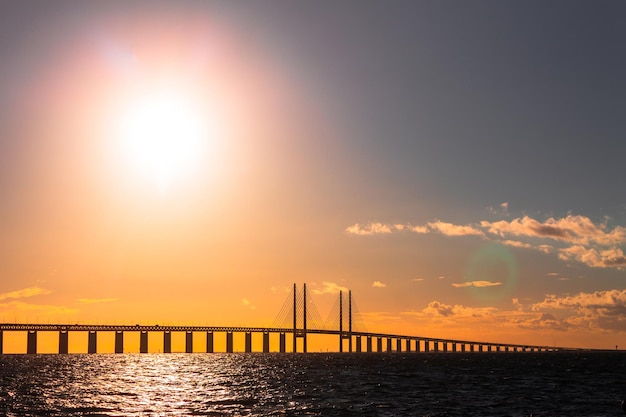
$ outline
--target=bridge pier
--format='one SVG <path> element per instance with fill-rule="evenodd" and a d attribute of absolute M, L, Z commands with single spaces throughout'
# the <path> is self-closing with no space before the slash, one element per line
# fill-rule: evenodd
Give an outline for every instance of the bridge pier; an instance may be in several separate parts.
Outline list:
<path fill-rule="evenodd" d="M 387 352 L 392 352 L 392 338 L 388 337 L 387 340 Z"/>
<path fill-rule="evenodd" d="M 429 352 L 430 350 L 430 341 L 428 340 L 424 340 L 424 352 Z"/>
<path fill-rule="evenodd" d="M 483 346 L 481 343 L 478 347 L 479 352 L 483 352 Z"/>
<path fill-rule="evenodd" d="M 148 332 L 146 331 L 141 331 L 140 334 L 140 353 L 148 353 Z"/>
<path fill-rule="evenodd" d="M 366 339 L 366 349 L 368 353 L 371 353 L 372 351 L 372 338 L 371 336 L 367 336 Z"/>
<path fill-rule="evenodd" d="M 401 345 L 402 340 L 399 337 L 396 341 L 396 350 L 399 354 L 402 350 Z"/>
<path fill-rule="evenodd" d="M 439 343 L 440 342 L 436 341 L 434 343 L 434 352 L 439 352 Z"/>
<path fill-rule="evenodd" d="M 115 334 L 115 353 L 124 353 L 124 342 L 123 344 L 124 335 L 123 331 L 116 331 Z"/>
<path fill-rule="evenodd" d="M 233 332 L 229 331 L 227 332 L 226 333 L 226 352 L 229 353 L 233 353 Z"/>
<path fill-rule="evenodd" d="M 382 337 L 377 337 L 377 352 L 382 352 Z"/>
<path fill-rule="evenodd" d="M 270 351 L 270 336 L 269 332 L 264 332 L 263 335 L 263 352 L 265 353 L 269 353 Z"/>
<path fill-rule="evenodd" d="M 285 353 L 286 351 L 286 337 L 285 333 L 281 332 L 279 335 L 279 349 L 280 353 Z"/>
<path fill-rule="evenodd" d="M 252 336 L 251 332 L 246 332 L 245 335 L 245 352 L 248 353 L 252 352 Z"/>
<path fill-rule="evenodd" d="M 88 354 L 96 354 L 97 352 L 97 332 L 95 331 L 89 331 L 88 334 Z"/>
<path fill-rule="evenodd" d="M 448 352 L 448 343 L 449 342 L 445 341 L 441 343 L 443 343 L 443 352 Z"/>
<path fill-rule="evenodd" d="M 465 353 L 466 351 L 466 345 L 467 344 L 463 343 L 461 345 L 461 352 Z"/>
<path fill-rule="evenodd" d="M 37 352 L 37 331 L 28 331 L 27 338 L 27 354 L 36 354 Z"/>
<path fill-rule="evenodd" d="M 354 350 L 358 353 L 361 353 L 362 351 L 362 338 L 361 336 L 357 336 L 356 339 L 356 350 Z"/>
<path fill-rule="evenodd" d="M 187 331 L 185 337 L 185 353 L 193 353 L 193 332 L 189 331 Z"/>
<path fill-rule="evenodd" d="M 66 331 L 59 331 L 59 346 L 58 353 L 61 354 L 68 354 L 68 345 L 69 347 L 68 340 L 68 332 Z"/>
<path fill-rule="evenodd" d="M 410 353 L 411 351 L 411 341 L 410 339 L 406 339 L 405 344 L 406 342 L 406 344 L 405 348 L 406 352 Z"/>
<path fill-rule="evenodd" d="M 163 334 L 163 353 L 171 353 L 172 351 L 171 344 L 172 346 L 171 337 L 172 336 L 170 331 L 164 331 Z"/>
<path fill-rule="evenodd" d="M 456 353 L 457 351 L 457 345 L 456 343 L 452 343 L 452 352 Z"/>
<path fill-rule="evenodd" d="M 214 336 L 213 332 L 206 331 L 206 352 L 209 353 L 213 353 L 214 351 Z"/>
<path fill-rule="evenodd" d="M 1 354 L 5 353 L 3 351 L 3 332 L 4 331 L 0 330 L 0 354 Z"/>

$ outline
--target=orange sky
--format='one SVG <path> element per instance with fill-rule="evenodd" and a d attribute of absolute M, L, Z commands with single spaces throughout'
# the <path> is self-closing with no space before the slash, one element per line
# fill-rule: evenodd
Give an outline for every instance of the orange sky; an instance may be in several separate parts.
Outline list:
<path fill-rule="evenodd" d="M 351 289 L 368 331 L 514 343 L 611 348 L 625 340 L 624 246 L 626 242 L 626 201 L 616 194 L 623 169 L 614 159 L 623 145 L 614 143 L 612 111 L 592 115 L 573 132 L 558 130 L 589 109 L 569 108 L 587 100 L 608 108 L 612 97 L 589 74 L 574 72 L 571 86 L 551 68 L 586 60 L 594 45 L 567 44 L 543 61 L 531 54 L 534 41 L 500 29 L 481 15 L 460 16 L 449 10 L 388 10 L 389 23 L 377 10 L 364 10 L 363 20 L 354 20 L 348 10 L 290 6 L 279 8 L 220 4 L 210 6 L 187 2 L 153 7 L 110 5 L 29 9 L 13 6 L 1 17 L 33 25 L 9 25 L 0 72 L 2 115 L 0 131 L 0 322 L 240 325 L 271 326 L 294 282 L 307 283 L 323 318 L 329 313 L 341 289 Z M 200 138 L 183 150 L 185 126 L 199 124 Z M 186 109 L 177 121 L 167 120 L 173 109 L 155 97 L 175 97 L 174 107 Z M 507 64 L 517 61 L 536 65 L 516 79 Z M 546 40 L 560 41 L 549 22 L 536 22 Z M 554 120 L 543 119 L 536 102 L 550 103 Z M 546 89 L 532 83 L 547 79 L 558 92 L 544 98 Z M 561 23 L 565 34 L 575 29 L 578 14 Z M 520 98 L 512 103 L 497 94 L 509 87 Z M 455 16 L 466 31 L 463 37 L 448 27 Z M 424 15 L 424 25 L 411 25 L 402 17 Z M 611 32 L 596 34 L 598 44 L 610 45 Z M 151 123 L 129 120 L 127 115 L 146 114 Z M 523 21 L 535 21 L 531 10 L 523 9 Z M 594 59 L 604 62 L 613 55 L 600 53 Z M 575 167 L 589 167 L 589 180 Z"/>

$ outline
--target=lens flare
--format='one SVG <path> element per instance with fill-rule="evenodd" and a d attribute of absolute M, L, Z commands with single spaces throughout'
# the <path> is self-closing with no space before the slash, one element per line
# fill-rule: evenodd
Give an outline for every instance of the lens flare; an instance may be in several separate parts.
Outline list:
<path fill-rule="evenodd" d="M 502 245 L 496 244 L 489 244 L 480 248 L 471 258 L 465 276 L 465 281 L 469 283 L 476 283 L 481 282 L 490 284 L 488 285 L 471 285 L 471 293 L 479 301 L 489 304 L 503 300 L 510 296 L 517 286 L 517 279 L 519 273 L 517 263 L 514 256 L 509 249 Z"/>

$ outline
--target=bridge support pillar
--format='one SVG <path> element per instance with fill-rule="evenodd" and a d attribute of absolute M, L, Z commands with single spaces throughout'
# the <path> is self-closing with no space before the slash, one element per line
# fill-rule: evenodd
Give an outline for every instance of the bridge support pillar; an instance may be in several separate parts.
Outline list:
<path fill-rule="evenodd" d="M 405 351 L 407 352 L 411 352 L 411 341 L 410 339 L 406 339 L 405 342 Z"/>
<path fill-rule="evenodd" d="M 28 331 L 27 338 L 27 354 L 36 354 L 37 352 L 37 331 Z"/>
<path fill-rule="evenodd" d="M 227 332 L 226 335 L 226 352 L 229 353 L 233 353 L 233 332 Z"/>
<path fill-rule="evenodd" d="M 206 332 L 206 352 L 209 353 L 213 353 L 214 351 L 214 336 L 213 332 Z"/>
<path fill-rule="evenodd" d="M 188 353 L 193 353 L 193 332 L 189 331 L 186 332 L 185 343 L 185 352 Z"/>
<path fill-rule="evenodd" d="M 392 346 L 392 340 L 389 336 L 389 338 L 387 338 L 387 352 L 391 352 L 393 351 Z"/>
<path fill-rule="evenodd" d="M 505 346 L 505 352 L 509 352 L 509 346 Z"/>
<path fill-rule="evenodd" d="M 429 352 L 430 350 L 430 341 L 428 340 L 424 340 L 424 352 Z"/>
<path fill-rule="evenodd" d="M 357 336 L 356 339 L 356 350 L 354 350 L 358 353 L 361 353 L 362 351 L 362 338 L 361 336 Z"/>
<path fill-rule="evenodd" d="M 171 336 L 172 336 L 170 331 L 164 331 L 163 334 L 163 353 L 171 353 L 172 351 L 171 345 L 172 347 Z"/>
<path fill-rule="evenodd" d="M 252 333 L 250 332 L 246 332 L 245 335 L 245 352 L 247 353 L 251 353 L 252 351 Z"/>
<path fill-rule="evenodd" d="M 487 350 L 488 352 L 492 352 L 492 345 L 487 345 Z"/>
<path fill-rule="evenodd" d="M 66 331 L 59 331 L 59 346 L 58 353 L 61 354 L 68 354 L 68 332 Z"/>
<path fill-rule="evenodd" d="M 286 351 L 286 337 L 285 333 L 281 332 L 279 335 L 279 349 L 280 353 L 285 353 Z"/>
<path fill-rule="evenodd" d="M 481 352 L 483 352 L 483 345 L 479 345 L 478 347 L 478 351 Z"/>
<path fill-rule="evenodd" d="M 452 352 L 457 352 L 457 343 L 452 343 Z"/>
<path fill-rule="evenodd" d="M 372 338 L 371 336 L 367 336 L 366 340 L 366 344 L 367 352 L 370 353 L 372 352 Z"/>
<path fill-rule="evenodd" d="M 4 331 L 0 330 L 0 354 L 3 354 L 3 332 Z"/>
<path fill-rule="evenodd" d="M 90 331 L 88 334 L 88 353 L 91 354 L 96 354 L 97 352 L 97 332 L 95 331 Z"/>
<path fill-rule="evenodd" d="M 382 352 L 382 339 L 381 337 L 377 337 L 377 352 Z"/>
<path fill-rule="evenodd" d="M 123 331 L 116 331 L 115 334 L 115 353 L 124 353 L 124 342 L 123 344 L 124 335 Z"/>
<path fill-rule="evenodd" d="M 474 352 L 475 350 L 475 346 L 474 344 L 470 344 L 470 352 Z"/>
<path fill-rule="evenodd" d="M 466 345 L 467 344 L 463 343 L 461 345 L 461 352 L 464 352 L 462 353 L 466 352 Z"/>
<path fill-rule="evenodd" d="M 140 334 L 140 353 L 148 353 L 148 332 L 146 331 L 141 331 Z"/>
<path fill-rule="evenodd" d="M 444 341 L 443 344 L 443 352 L 448 352 L 448 342 Z"/>
<path fill-rule="evenodd" d="M 269 353 L 270 351 L 270 336 L 269 332 L 264 332 L 263 335 L 263 352 L 265 353 Z"/>
<path fill-rule="evenodd" d="M 433 349 L 435 352 L 439 352 L 439 343 L 440 342 L 436 341 L 434 343 L 434 349 Z"/>
<path fill-rule="evenodd" d="M 396 338 L 396 350 L 398 353 L 402 352 L 402 340 L 398 338 L 397 340 Z"/>

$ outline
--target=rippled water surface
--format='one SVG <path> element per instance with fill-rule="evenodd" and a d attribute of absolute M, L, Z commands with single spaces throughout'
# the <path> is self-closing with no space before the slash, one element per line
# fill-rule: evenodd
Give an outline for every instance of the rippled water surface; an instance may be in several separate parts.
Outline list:
<path fill-rule="evenodd" d="M 553 353 L 487 353 L 339 354 L 188 354 L 60 355 L 0 355 L 0 415 L 17 416 L 294 416 L 304 415 L 327 416 L 590 416 L 623 416 L 620 403 L 626 396 L 626 355 L 618 352 L 557 352 Z"/>

